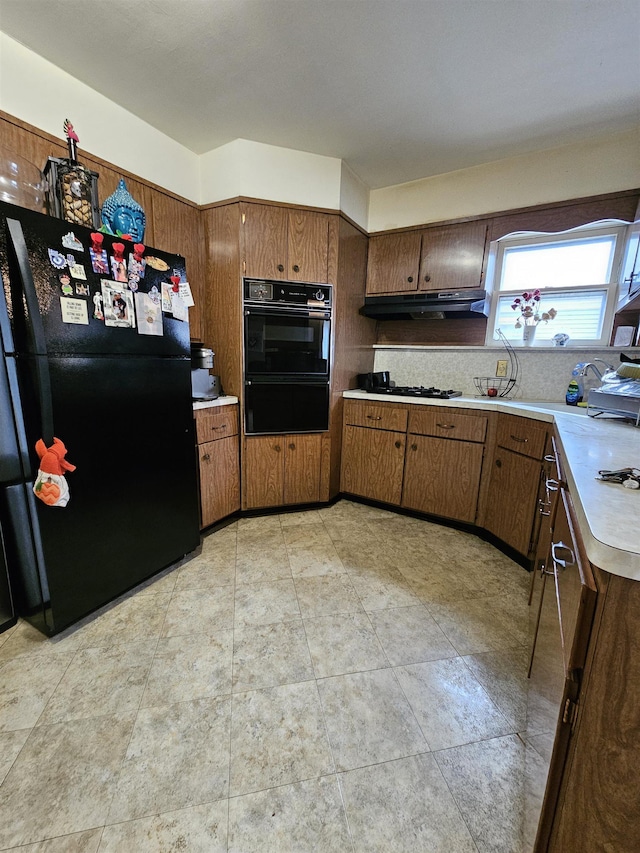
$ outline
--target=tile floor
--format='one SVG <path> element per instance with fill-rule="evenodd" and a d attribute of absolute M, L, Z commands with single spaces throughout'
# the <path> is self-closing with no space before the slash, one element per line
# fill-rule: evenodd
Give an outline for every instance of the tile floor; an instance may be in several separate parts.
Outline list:
<path fill-rule="evenodd" d="M 435 853 L 518 853 L 529 850 L 545 763 L 544 736 L 526 737 L 527 572 L 473 535 L 345 500 L 326 509 L 240 520 L 204 538 L 201 551 L 58 638 L 48 641 L 24 622 L 0 636 L 0 850 L 20 849 L 21 853 L 189 853 L 416 852 Z M 533 767 L 537 790 L 528 790 Z"/>

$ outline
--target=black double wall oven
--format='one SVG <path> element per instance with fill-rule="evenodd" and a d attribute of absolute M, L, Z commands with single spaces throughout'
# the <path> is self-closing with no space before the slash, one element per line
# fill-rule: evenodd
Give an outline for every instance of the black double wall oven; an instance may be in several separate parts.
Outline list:
<path fill-rule="evenodd" d="M 244 405 L 246 434 L 300 433 L 326 431 L 329 424 L 329 399 L 332 293 L 331 285 L 248 279 L 243 280 L 244 334 Z"/>

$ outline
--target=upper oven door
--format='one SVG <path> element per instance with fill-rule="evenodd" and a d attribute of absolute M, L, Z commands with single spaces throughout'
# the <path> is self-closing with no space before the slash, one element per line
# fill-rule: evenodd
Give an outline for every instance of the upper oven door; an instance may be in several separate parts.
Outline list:
<path fill-rule="evenodd" d="M 260 307 L 245 307 L 244 342 L 245 378 L 264 376 L 279 378 L 314 379 L 329 377 L 330 339 L 330 312 L 322 309 L 315 310 Z"/>

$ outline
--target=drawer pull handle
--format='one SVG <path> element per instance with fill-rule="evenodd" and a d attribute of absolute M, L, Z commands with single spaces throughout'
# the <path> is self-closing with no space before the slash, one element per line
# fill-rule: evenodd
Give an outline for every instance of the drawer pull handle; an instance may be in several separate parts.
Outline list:
<path fill-rule="evenodd" d="M 555 565 L 559 566 L 563 569 L 575 565 L 575 557 L 574 553 L 570 547 L 561 541 L 558 543 L 552 543 L 551 548 L 552 559 Z"/>
<path fill-rule="evenodd" d="M 454 424 L 446 424 L 438 423 L 435 425 L 439 428 L 448 430 L 452 429 L 456 429 Z"/>
<path fill-rule="evenodd" d="M 202 460 L 205 461 L 211 460 L 210 459 L 210 454 L 207 453 L 202 456 Z"/>
<path fill-rule="evenodd" d="M 552 492 L 556 492 L 560 489 L 560 484 L 557 480 L 552 478 L 548 478 L 545 483 L 547 491 Z"/>
<path fill-rule="evenodd" d="M 225 424 L 221 424 L 223 425 L 216 426 L 212 426 L 211 429 L 215 431 L 218 430 L 223 430 L 227 428 L 227 425 Z"/>
<path fill-rule="evenodd" d="M 549 454 L 544 456 L 544 461 L 550 463 L 552 463 L 556 461 L 556 459 L 554 455 L 553 454 Z"/>
<path fill-rule="evenodd" d="M 367 417 L 369 419 L 378 421 L 382 420 L 382 416 L 373 416 L 375 415 L 368 414 Z"/>
<path fill-rule="evenodd" d="M 395 447 L 397 448 L 401 448 L 402 446 L 402 445 L 401 441 L 397 440 L 395 443 Z"/>
<path fill-rule="evenodd" d="M 528 438 L 525 438 L 521 437 L 511 434 L 510 437 L 513 441 L 520 443 L 528 443 Z"/>

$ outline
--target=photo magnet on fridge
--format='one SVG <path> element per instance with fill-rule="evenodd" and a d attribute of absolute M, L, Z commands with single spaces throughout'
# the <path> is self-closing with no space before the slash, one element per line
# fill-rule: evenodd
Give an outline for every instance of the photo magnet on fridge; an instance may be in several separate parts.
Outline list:
<path fill-rule="evenodd" d="M 124 288 L 112 281 L 103 279 L 101 282 L 103 302 L 103 309 L 106 326 L 122 328 L 135 328 L 136 324 L 133 300 L 133 294 L 128 288 Z"/>

